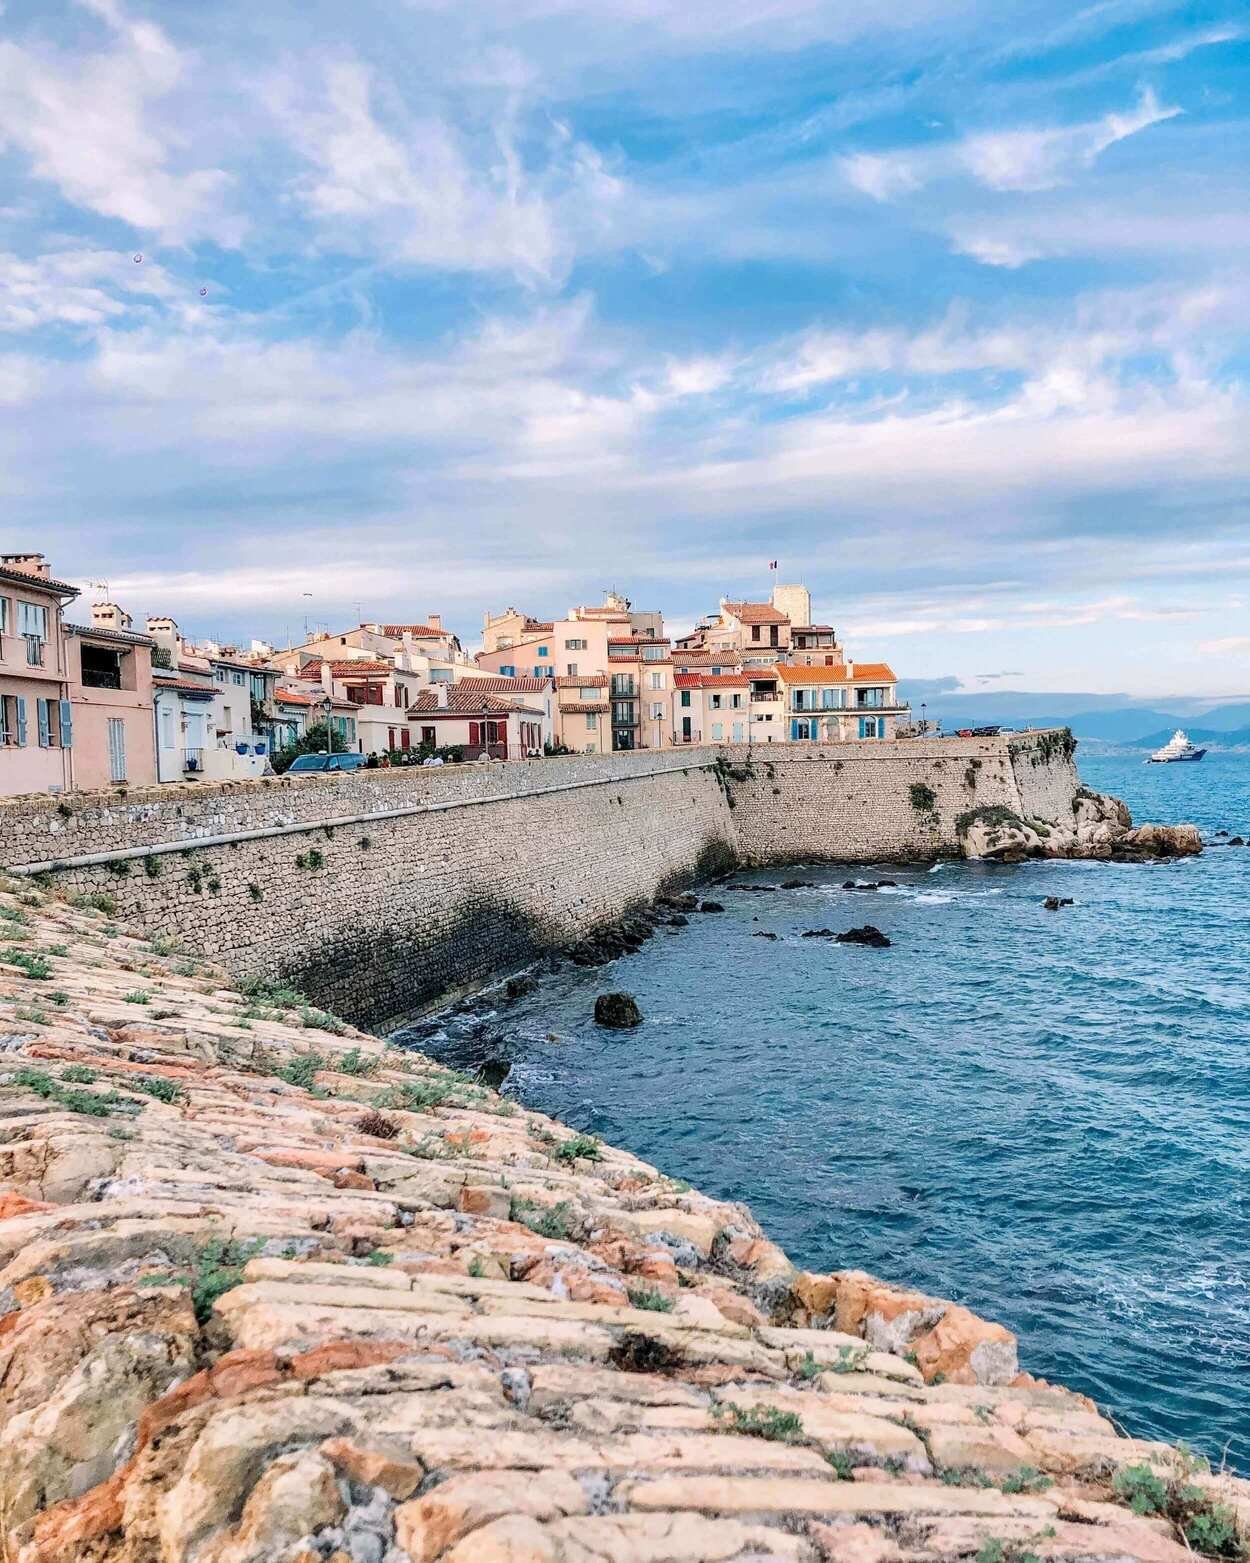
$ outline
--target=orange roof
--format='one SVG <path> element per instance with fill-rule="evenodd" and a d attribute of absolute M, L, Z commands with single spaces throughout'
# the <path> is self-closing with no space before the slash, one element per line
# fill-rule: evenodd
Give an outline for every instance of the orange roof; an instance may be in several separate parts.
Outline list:
<path fill-rule="evenodd" d="M 707 673 L 698 675 L 703 688 L 708 689 L 733 688 L 745 688 L 750 681 L 746 673 L 716 674 Z"/>
<path fill-rule="evenodd" d="M 836 667 L 824 666 L 810 667 L 779 663 L 775 667 L 775 676 L 789 684 L 804 684 L 817 685 L 855 683 L 896 683 L 896 675 L 886 663 L 858 663 Z"/>
<path fill-rule="evenodd" d="M 561 709 L 562 714 L 593 713 L 606 712 L 609 708 L 609 702 L 605 700 L 601 702 L 580 702 L 563 705 Z"/>
<path fill-rule="evenodd" d="M 698 650 L 680 650 L 674 654 L 672 659 L 675 664 L 691 668 L 736 666 L 740 664 L 741 658 L 737 649 L 727 649 L 721 652 Z"/>
<path fill-rule="evenodd" d="M 510 693 L 545 693 L 550 689 L 551 679 L 547 677 L 470 674 L 458 682 L 470 685 L 478 692 L 506 695 Z"/>
<path fill-rule="evenodd" d="M 429 688 L 421 691 L 415 703 L 409 707 L 409 715 L 418 714 L 423 717 L 506 714 L 512 712 L 541 716 L 545 713 L 519 703 L 506 701 L 486 692 L 475 692 L 475 686 L 483 681 L 470 679 L 450 686 L 441 686 L 447 696 L 446 705 L 439 705 L 435 689 Z"/>
<path fill-rule="evenodd" d="M 788 623 L 788 617 L 770 604 L 745 602 L 735 603 L 726 601 L 723 605 L 723 611 L 732 615 L 745 624 Z"/>
<path fill-rule="evenodd" d="M 604 673 L 589 673 L 581 676 L 575 675 L 563 675 L 556 678 L 557 688 L 584 687 L 602 687 L 607 685 L 608 675 Z"/>
<path fill-rule="evenodd" d="M 332 675 L 340 679 L 357 675 L 373 675 L 380 674 L 389 675 L 395 672 L 393 664 L 386 662 L 361 659 L 357 660 L 333 661 L 329 663 Z"/>
<path fill-rule="evenodd" d="M 450 633 L 446 630 L 438 627 L 425 624 L 384 624 L 379 627 L 385 637 L 394 639 L 401 638 L 405 634 L 418 638 L 442 637 Z"/>
<path fill-rule="evenodd" d="M 302 693 L 288 689 L 279 688 L 276 693 L 276 699 L 281 703 L 304 705 L 311 705 L 315 703 L 316 697 L 310 694 Z"/>

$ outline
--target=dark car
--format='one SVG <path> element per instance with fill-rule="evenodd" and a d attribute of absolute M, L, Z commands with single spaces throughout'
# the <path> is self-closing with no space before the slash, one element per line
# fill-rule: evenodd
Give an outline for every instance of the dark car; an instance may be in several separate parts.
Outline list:
<path fill-rule="evenodd" d="M 359 753 L 347 751 L 331 754 L 327 752 L 302 754 L 297 757 L 288 768 L 288 773 L 327 772 L 340 772 L 357 770 L 366 764 L 366 757 Z"/>

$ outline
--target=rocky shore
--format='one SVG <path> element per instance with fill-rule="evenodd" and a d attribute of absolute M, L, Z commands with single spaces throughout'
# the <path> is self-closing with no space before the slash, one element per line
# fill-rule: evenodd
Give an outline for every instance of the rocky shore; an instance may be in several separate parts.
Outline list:
<path fill-rule="evenodd" d="M 1244 1558 L 1250 1482 L 1212 1473 L 1181 1450 L 1126 1437 L 1084 1397 L 1021 1373 L 1011 1332 L 956 1305 L 846 1270 L 818 1274 L 796 1269 L 742 1207 L 713 1201 L 634 1157 L 572 1131 L 414 1053 L 387 1046 L 265 982 L 241 992 L 222 970 L 116 925 L 106 900 L 75 906 L 14 880 L 0 884 L 0 1552 L 3 1563 L 815 1563 L 1032 1563 L 1061 1558 L 1183 1563 L 1195 1553 Z"/>
<path fill-rule="evenodd" d="M 1193 824 L 1165 825 L 1149 823 L 1134 827 L 1128 807 L 1117 798 L 1081 786 L 1073 800 L 1071 820 L 1024 819 L 1003 808 L 989 807 L 968 811 L 956 824 L 964 856 L 1010 862 L 1034 858 L 1092 859 L 1121 862 L 1148 861 L 1196 855 L 1202 851 L 1201 835 Z"/>

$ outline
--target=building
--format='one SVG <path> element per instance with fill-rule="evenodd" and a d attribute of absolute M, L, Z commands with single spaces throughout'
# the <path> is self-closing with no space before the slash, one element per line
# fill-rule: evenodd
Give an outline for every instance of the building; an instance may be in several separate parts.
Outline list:
<path fill-rule="evenodd" d="M 552 634 L 554 626 L 552 621 L 540 621 L 509 607 L 497 615 L 485 614 L 483 626 L 483 652 L 488 655 L 500 650 L 506 650 L 521 642 Z"/>
<path fill-rule="evenodd" d="M 317 635 L 301 645 L 272 654 L 268 664 L 286 676 L 298 676 L 309 663 L 324 661 L 372 660 L 393 662 L 400 670 L 416 675 L 418 688 L 439 682 L 452 682 L 474 666 L 454 632 L 444 628 L 440 614 L 431 614 L 426 622 L 405 624 L 369 622 L 338 634 Z"/>
<path fill-rule="evenodd" d="M 894 739 L 899 719 L 909 716 L 909 708 L 898 703 L 895 675 L 887 664 L 846 662 L 838 667 L 805 666 L 777 664 L 776 675 L 785 715 L 786 741 L 793 743 L 818 743 Z"/>
<path fill-rule="evenodd" d="M 765 665 L 783 658 L 790 648 L 790 621 L 784 612 L 770 603 L 737 602 L 722 598 L 718 615 L 702 622 L 677 644 L 680 651 L 736 652 L 742 664 Z"/>
<path fill-rule="evenodd" d="M 481 691 L 476 680 L 468 680 L 456 684 L 422 691 L 409 714 L 418 731 L 420 745 L 438 748 L 459 747 L 468 761 L 486 758 L 502 760 L 523 759 L 543 751 L 543 711 Z"/>
<path fill-rule="evenodd" d="M 606 672 L 563 676 L 556 679 L 556 695 L 557 707 L 555 727 L 557 742 L 573 752 L 591 754 L 609 752 L 612 748 L 609 693 L 609 676 Z"/>
<path fill-rule="evenodd" d="M 151 636 L 133 632 L 130 616 L 114 603 L 93 604 L 91 625 L 65 625 L 65 651 L 74 740 L 71 757 L 72 785 L 77 788 L 96 789 L 121 783 L 143 787 L 158 781 Z"/>
<path fill-rule="evenodd" d="M 78 596 L 77 588 L 53 578 L 44 556 L 39 553 L 0 554 L 0 795 L 58 791 L 72 786 L 73 713 L 67 673 L 63 608 Z"/>
<path fill-rule="evenodd" d="M 550 677 L 510 677 L 485 673 L 476 670 L 461 681 L 472 685 L 474 692 L 490 694 L 542 712 L 542 744 L 544 748 L 557 741 L 558 721 L 557 680 Z"/>
<path fill-rule="evenodd" d="M 147 619 L 147 633 L 154 644 L 151 652 L 155 715 L 157 775 L 160 781 L 245 779 L 264 775 L 270 768 L 269 758 L 273 745 L 273 700 L 278 680 L 276 672 L 210 642 L 198 648 L 187 643 L 173 618 L 153 615 Z"/>

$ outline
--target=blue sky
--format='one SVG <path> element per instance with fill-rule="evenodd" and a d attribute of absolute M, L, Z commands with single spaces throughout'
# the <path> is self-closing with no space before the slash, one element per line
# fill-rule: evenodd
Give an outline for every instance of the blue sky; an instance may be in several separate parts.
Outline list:
<path fill-rule="evenodd" d="M 1250 563 L 1247 285 L 1250 243 L 1250 21 L 1242 3 L 1032 0 L 578 0 L 221 0 L 6 0 L 0 15 L 0 369 L 6 546 L 41 546 L 72 580 L 104 580 L 133 613 L 170 612 L 191 632 L 299 638 L 303 623 L 443 614 L 471 639 L 487 606 L 558 612 L 615 584 L 682 627 L 725 596 L 764 595 L 773 557 L 861 658 L 888 657 L 905 676 L 958 677 L 968 686 L 1224 695 L 1250 692 Z"/>

